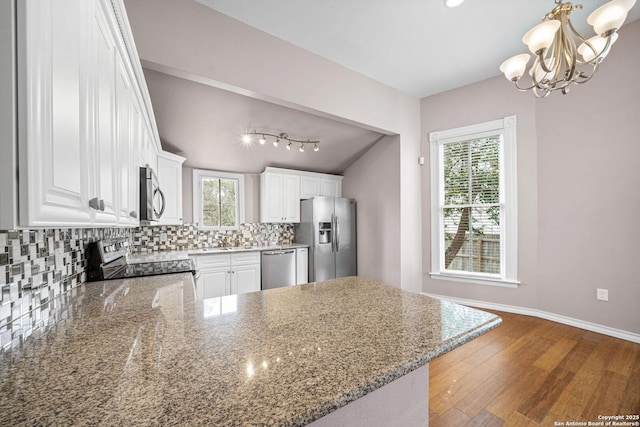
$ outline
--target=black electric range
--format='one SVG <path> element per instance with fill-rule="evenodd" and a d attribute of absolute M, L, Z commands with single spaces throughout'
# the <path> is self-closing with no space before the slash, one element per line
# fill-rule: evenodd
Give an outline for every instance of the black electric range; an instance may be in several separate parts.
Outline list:
<path fill-rule="evenodd" d="M 127 254 L 130 253 L 130 245 L 126 238 L 118 237 L 91 242 L 87 248 L 87 281 L 93 281 L 151 276 L 158 275 L 189 272 L 196 276 L 195 265 L 191 259 L 169 260 L 152 262 L 134 263 L 129 264 L 127 261 Z"/>

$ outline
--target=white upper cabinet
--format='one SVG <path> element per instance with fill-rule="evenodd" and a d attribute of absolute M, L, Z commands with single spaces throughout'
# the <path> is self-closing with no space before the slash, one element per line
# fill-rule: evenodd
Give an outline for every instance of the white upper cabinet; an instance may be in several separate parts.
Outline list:
<path fill-rule="evenodd" d="M 154 164 L 159 141 L 142 72 L 131 41 L 125 42 L 131 31 L 123 17 L 121 0 L 31 0 L 27 1 L 3 2 L 0 12 L 0 27 L 13 29 L 0 37 L 0 90 L 11 99 L 0 102 L 0 122 L 3 126 L 0 148 L 3 153 L 15 153 L 10 160 L 2 160 L 0 171 L 0 198 L 6 203 L 1 210 L 0 228 L 53 226 L 138 225 L 138 167 L 150 162 Z"/>
<path fill-rule="evenodd" d="M 320 179 L 316 177 L 312 176 L 308 176 L 304 175 L 306 176 L 301 176 L 300 199 L 307 199 L 318 196 L 320 193 Z"/>
<path fill-rule="evenodd" d="M 182 224 L 182 165 L 186 158 L 170 153 L 162 151 L 158 153 L 157 162 L 157 173 L 160 189 L 163 191 L 165 199 L 165 206 L 163 214 L 159 220 L 159 224 Z"/>
<path fill-rule="evenodd" d="M 86 141 L 90 137 L 88 126 L 83 116 L 89 108 L 88 85 L 89 64 L 86 60 L 86 28 L 83 15 L 87 13 L 86 0 L 63 0 L 53 4 L 47 1 L 19 2 L 27 23 L 21 29 L 17 50 L 22 54 L 17 56 L 19 81 L 17 116 L 21 118 L 18 122 L 19 145 L 20 199 L 21 206 L 19 223 L 37 226 L 41 225 L 90 222 L 92 213 L 88 205 L 89 199 L 88 161 L 90 155 Z M 3 218 L 3 222 L 12 225 L 13 218 Z M 5 144 L 16 143 L 8 139 L 3 139 L 3 153 Z M 2 57 L 1 61 L 8 61 L 12 58 Z M 11 114 L 3 109 L 2 114 Z M 8 147 L 7 152 L 13 151 Z"/>
<path fill-rule="evenodd" d="M 90 116 L 90 128 L 93 132 L 93 157 L 92 168 L 94 172 L 91 176 L 94 184 L 90 190 L 90 196 L 98 198 L 100 202 L 99 208 L 94 210 L 94 223 L 98 225 L 110 225 L 117 224 L 118 217 L 116 212 L 117 190 L 117 155 L 118 141 L 116 137 L 116 58 L 117 52 L 114 38 L 108 24 L 106 5 L 101 1 L 94 1 L 93 17 L 90 21 L 90 33 L 89 40 L 93 48 L 92 69 L 90 73 L 90 108 L 92 112 Z"/>
<path fill-rule="evenodd" d="M 268 168 L 261 174 L 260 187 L 260 212 L 261 222 L 266 223 L 294 223 L 300 221 L 300 206 L 299 202 L 300 186 L 300 178 L 297 174 L 273 172 L 272 168 Z"/>
<path fill-rule="evenodd" d="M 300 192 L 300 199 L 307 199 L 319 196 L 324 196 L 341 197 L 342 193 L 342 176 L 305 172 L 300 172 L 301 187 Z"/>
<path fill-rule="evenodd" d="M 319 196 L 323 196 L 342 197 L 342 177 L 336 178 L 320 178 L 320 192 Z"/>
<path fill-rule="evenodd" d="M 267 167 L 261 175 L 260 188 L 260 220 L 264 223 L 296 223 L 300 221 L 300 200 L 321 196 L 342 197 L 342 176 L 286 169 Z"/>

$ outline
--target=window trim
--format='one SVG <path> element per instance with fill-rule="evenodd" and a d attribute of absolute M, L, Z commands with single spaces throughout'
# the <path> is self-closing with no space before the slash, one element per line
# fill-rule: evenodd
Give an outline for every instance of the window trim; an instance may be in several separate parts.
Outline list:
<path fill-rule="evenodd" d="M 193 174 L 192 191 L 193 221 L 200 230 L 217 230 L 221 231 L 230 230 L 238 230 L 245 220 L 244 184 L 244 175 L 240 174 L 210 170 L 194 169 Z M 234 227 L 219 227 L 205 226 L 201 224 L 202 220 L 201 216 L 202 212 L 201 185 L 203 178 L 224 179 L 234 179 L 238 180 L 237 208 L 238 208 L 238 225 Z"/>
<path fill-rule="evenodd" d="M 519 285 L 517 270 L 518 263 L 517 214 L 517 162 L 516 139 L 516 115 L 496 120 L 447 130 L 429 133 L 430 149 L 431 209 L 431 265 L 430 278 L 511 287 L 515 287 Z M 444 238 L 441 226 L 442 219 L 440 213 L 444 200 L 443 188 L 444 174 L 444 160 L 441 155 L 441 148 L 444 144 L 495 134 L 502 134 L 502 166 L 500 175 L 501 195 L 501 203 L 504 203 L 503 218 L 501 222 L 501 233 L 505 236 L 501 240 L 501 252 L 504 256 L 504 261 L 501 265 L 501 274 L 496 274 L 465 272 L 453 272 L 447 271 L 443 268 Z"/>

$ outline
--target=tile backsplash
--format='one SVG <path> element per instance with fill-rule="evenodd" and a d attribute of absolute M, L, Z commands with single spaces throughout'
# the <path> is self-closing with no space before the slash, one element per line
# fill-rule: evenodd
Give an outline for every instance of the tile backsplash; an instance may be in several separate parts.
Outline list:
<path fill-rule="evenodd" d="M 188 224 L 179 226 L 146 226 L 134 228 L 82 228 L 70 229 L 0 230 L 0 350 L 14 347 L 47 322 L 62 320 L 70 315 L 64 302 L 68 298 L 67 292 L 83 292 L 78 286 L 86 280 L 85 248 L 89 242 L 110 237 L 128 237 L 135 252 L 148 252 L 192 249 L 221 246 L 262 246 L 274 244 L 287 244 L 293 241 L 294 229 L 292 224 L 243 224 L 238 231 L 201 231 L 194 225 Z"/>
<path fill-rule="evenodd" d="M 184 250 L 213 247 L 226 246 L 266 246 L 274 244 L 288 244 L 293 242 L 294 236 L 294 229 L 293 224 L 257 223 L 242 224 L 238 230 L 218 231 L 200 231 L 195 224 L 188 224 L 177 226 L 155 226 L 143 227 L 134 229 L 132 244 L 136 252 L 150 252 L 172 250 Z"/>
<path fill-rule="evenodd" d="M 5 348 L 14 344 L 22 337 L 29 336 L 34 329 L 49 319 L 52 310 L 60 307 L 59 297 L 85 281 L 85 246 L 91 241 L 108 237 L 122 236 L 130 239 L 134 230 L 121 228 L 48 229 L 8 231 L 0 230 L 0 347 Z"/>

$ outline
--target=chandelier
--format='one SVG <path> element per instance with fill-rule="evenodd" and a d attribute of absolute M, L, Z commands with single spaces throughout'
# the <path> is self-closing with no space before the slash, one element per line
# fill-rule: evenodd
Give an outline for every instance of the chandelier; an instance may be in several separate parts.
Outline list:
<path fill-rule="evenodd" d="M 320 141 L 316 140 L 300 140 L 289 137 L 287 133 L 273 134 L 266 132 L 260 132 L 254 131 L 243 134 L 242 139 L 245 144 L 251 144 L 253 141 L 253 136 L 261 136 L 258 140 L 260 145 L 265 145 L 269 139 L 274 147 L 278 147 L 281 143 L 285 145 L 286 150 L 291 150 L 293 145 L 301 152 L 305 152 L 305 145 L 313 145 L 313 151 L 318 152 Z"/>
<path fill-rule="evenodd" d="M 544 16 L 541 22 L 525 34 L 522 40 L 536 57 L 528 72 L 528 86 L 521 81 L 530 59 L 530 54 L 516 55 L 503 62 L 500 68 L 508 80 L 512 81 L 519 90 L 524 91 L 531 90 L 536 97 L 541 98 L 548 96 L 553 91 L 559 90 L 564 94 L 568 93 L 572 83 L 581 84 L 589 81 L 597 71 L 600 64 L 607 55 L 618 37 L 618 31 L 636 0 L 613 0 L 603 5 L 590 14 L 586 21 L 594 28 L 596 35 L 588 39 L 579 34 L 572 25 L 570 15 L 575 9 L 582 9 L 582 5 L 574 5 L 555 0 L 556 6 L 552 11 Z"/>

